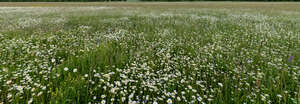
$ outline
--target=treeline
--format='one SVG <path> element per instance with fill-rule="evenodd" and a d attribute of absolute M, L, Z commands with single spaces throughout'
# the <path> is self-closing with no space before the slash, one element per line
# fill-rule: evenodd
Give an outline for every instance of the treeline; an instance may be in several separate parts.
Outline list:
<path fill-rule="evenodd" d="M 300 1 L 300 0 L 0 0 L 0 2 L 98 2 L 113 1 L 171 1 L 169 2 L 175 1 L 173 2 L 178 1 Z"/>
<path fill-rule="evenodd" d="M 127 1 L 125 0 L 0 0 L 0 2 L 98 2 L 113 1 Z"/>
<path fill-rule="evenodd" d="M 173 2 L 178 1 L 246 1 L 251 2 L 254 1 L 252 2 L 259 1 L 263 1 L 261 2 L 266 1 L 300 1 L 300 0 L 139 0 L 142 1 L 175 1 Z"/>
<path fill-rule="evenodd" d="M 139 0 L 142 1 L 172 1 L 170 2 L 175 1 L 173 2 L 178 1 L 246 1 L 251 2 L 254 1 L 252 2 L 259 1 L 263 1 L 261 2 L 266 1 L 300 1 L 300 0 Z"/>
<path fill-rule="evenodd" d="M 254 1 L 252 2 L 259 1 L 300 1 L 300 0 L 139 0 L 142 1 L 246 1 L 251 2 Z"/>

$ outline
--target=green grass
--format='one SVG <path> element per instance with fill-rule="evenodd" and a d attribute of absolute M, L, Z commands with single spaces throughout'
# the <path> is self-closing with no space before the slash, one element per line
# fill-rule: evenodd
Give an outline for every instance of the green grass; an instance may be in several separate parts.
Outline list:
<path fill-rule="evenodd" d="M 156 103 L 168 103 L 183 104 L 187 103 L 230 104 L 250 103 L 265 104 L 271 103 L 282 104 L 295 104 L 300 103 L 300 44 L 299 13 L 297 6 L 286 9 L 273 9 L 266 13 L 270 9 L 263 9 L 257 12 L 257 8 L 247 7 L 240 10 L 240 6 L 246 5 L 247 3 L 216 3 L 211 7 L 196 7 L 204 4 L 196 3 L 175 3 L 156 5 L 167 7 L 153 8 L 148 8 L 154 5 L 153 3 L 139 3 L 140 5 L 132 3 L 109 3 L 104 7 L 89 7 L 93 4 L 73 4 L 77 7 L 0 7 L 0 102 L 7 103 L 57 103 L 61 104 L 78 103 Z M 269 7 L 272 3 L 248 3 L 252 5 L 257 4 L 258 8 L 264 5 Z M 278 5 L 298 5 L 290 3 L 278 3 Z M 203 2 L 207 4 L 213 4 L 213 2 Z M 67 3 L 58 5 L 71 5 Z M 95 3 L 100 6 L 105 4 Z M 53 6 L 56 3 L 48 3 Z M 186 6 L 174 8 L 181 5 Z"/>

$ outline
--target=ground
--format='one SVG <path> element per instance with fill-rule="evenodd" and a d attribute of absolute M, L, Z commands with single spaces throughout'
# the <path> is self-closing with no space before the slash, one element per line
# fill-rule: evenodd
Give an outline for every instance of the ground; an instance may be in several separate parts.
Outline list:
<path fill-rule="evenodd" d="M 153 104 L 174 103 L 179 104 L 192 103 L 196 104 L 201 103 L 215 104 L 248 103 L 282 103 L 296 104 L 300 102 L 300 3 L 294 2 L 174 2 L 170 3 L 164 2 L 139 2 L 135 3 L 117 2 L 102 3 L 98 2 L 80 3 L 69 2 L 65 3 L 48 3 L 44 2 L 14 3 L 0 2 L 0 102 L 7 103 L 110 103 L 142 103 Z"/>

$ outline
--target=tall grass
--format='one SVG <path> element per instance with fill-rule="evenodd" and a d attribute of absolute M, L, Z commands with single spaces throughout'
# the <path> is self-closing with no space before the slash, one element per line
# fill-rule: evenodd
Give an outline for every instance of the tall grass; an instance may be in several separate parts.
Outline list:
<path fill-rule="evenodd" d="M 51 8 L 0 8 L 6 12 L 0 12 L 0 65 L 0 101 L 4 103 L 151 103 L 175 103 L 179 104 L 192 103 L 259 103 L 263 104 L 267 103 L 298 104 L 300 100 L 300 58 L 300 35 L 298 11 L 273 11 L 268 13 L 264 11 L 257 11 L 253 9 L 225 9 L 163 8 L 127 8 L 123 10 L 119 8 L 101 7 L 75 7 L 65 8 L 61 7 Z M 24 15 L 15 15 L 20 13 Z"/>

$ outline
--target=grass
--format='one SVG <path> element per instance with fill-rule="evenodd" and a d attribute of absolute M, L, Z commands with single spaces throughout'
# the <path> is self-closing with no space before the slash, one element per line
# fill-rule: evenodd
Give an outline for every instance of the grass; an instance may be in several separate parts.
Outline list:
<path fill-rule="evenodd" d="M 143 3 L 126 3 L 122 2 L 106 3 L 75 3 L 0 3 L 0 15 L 0 102 L 7 103 L 128 103 L 174 103 L 178 104 L 193 103 L 207 103 L 212 104 L 221 103 L 252 103 L 265 104 L 270 103 L 295 104 L 300 103 L 300 31 L 299 27 L 300 20 L 299 3 L 287 2 L 272 3 L 258 2 L 221 2 Z"/>
<path fill-rule="evenodd" d="M 20 3 L 12 2 L 1 2 L 0 6 L 7 7 L 74 7 L 95 6 L 99 6 L 120 7 L 136 7 L 151 8 L 155 7 L 156 8 L 166 8 L 164 9 L 173 8 L 210 8 L 217 9 L 215 8 L 222 9 L 220 8 L 237 9 L 247 9 L 270 10 L 299 10 L 300 8 L 299 7 L 300 3 L 296 2 L 233 2 L 227 1 L 229 2 L 225 2 L 219 1 L 221 2 L 214 2 L 205 1 L 201 2 L 171 2 L 173 3 L 167 2 L 136 2 L 132 3 L 128 2 L 81 2 L 24 2 L 18 2 Z"/>

